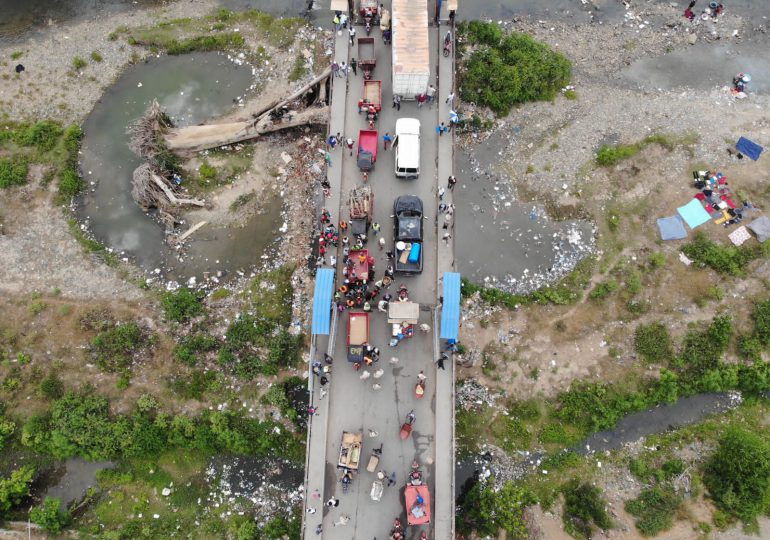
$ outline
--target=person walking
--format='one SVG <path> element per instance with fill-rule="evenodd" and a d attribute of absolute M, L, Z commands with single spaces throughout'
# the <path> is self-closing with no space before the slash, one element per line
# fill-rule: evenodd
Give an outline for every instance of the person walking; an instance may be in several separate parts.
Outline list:
<path fill-rule="evenodd" d="M 451 234 L 448 232 L 447 232 L 443 234 L 442 239 L 445 243 L 447 246 L 448 244 L 448 243 L 451 238 Z"/>
<path fill-rule="evenodd" d="M 350 151 L 350 156 L 352 156 L 353 151 L 354 141 L 352 138 L 348 137 L 347 139 L 346 137 L 345 143 L 347 147 Z"/>
<path fill-rule="evenodd" d="M 352 58 L 350 62 L 350 67 L 355 77 L 356 75 L 357 77 L 357 62 L 355 58 Z"/>
<path fill-rule="evenodd" d="M 326 162 L 328 167 L 332 167 L 332 158 L 330 153 L 329 152 L 325 152 L 324 158 Z"/>
<path fill-rule="evenodd" d="M 326 503 L 327 508 L 328 507 L 338 507 L 339 505 L 339 499 L 336 498 L 332 496 Z"/>
<path fill-rule="evenodd" d="M 340 17 L 340 20 L 341 28 L 347 28 L 348 18 L 348 16 L 347 15 L 343 13 Z"/>
<path fill-rule="evenodd" d="M 452 108 L 455 97 L 455 93 L 454 92 L 450 92 L 447 97 L 446 102 L 449 106 L 451 108 Z"/>
<path fill-rule="evenodd" d="M 430 107 L 431 107 L 436 93 L 436 89 L 433 85 L 429 85 L 425 93 L 426 97 L 426 100 L 429 106 Z"/>
<path fill-rule="evenodd" d="M 379 233 L 380 229 L 380 225 L 378 222 L 374 222 L 372 225 L 372 229 L 373 233 L 375 236 Z"/>
<path fill-rule="evenodd" d="M 447 230 L 448 230 L 450 225 L 451 219 L 452 219 L 450 214 L 445 214 L 444 218 L 444 222 L 442 228 L 442 229 Z"/>
<path fill-rule="evenodd" d="M 446 353 L 442 353 L 438 359 L 437 361 L 437 365 L 438 369 L 446 370 L 444 363 L 449 358 L 447 354 Z"/>
<path fill-rule="evenodd" d="M 338 76 L 342 77 L 346 77 L 347 73 L 347 68 L 346 64 L 343 60 L 339 65 Z"/>
<path fill-rule="evenodd" d="M 338 31 L 340 30 L 340 23 L 341 23 L 339 14 L 335 14 L 334 18 L 333 19 L 333 23 L 335 27 L 335 30 Z"/>
<path fill-rule="evenodd" d="M 394 473 L 393 471 L 388 479 L 388 488 L 396 483 L 396 473 L 394 470 Z"/>
<path fill-rule="evenodd" d="M 443 197 L 445 193 L 445 188 L 442 186 L 441 188 L 440 186 L 437 192 L 437 193 L 439 200 L 443 200 Z"/>
<path fill-rule="evenodd" d="M 349 34 L 350 45 L 352 46 L 355 45 L 355 41 L 356 31 L 355 26 L 351 24 L 348 30 Z"/>
<path fill-rule="evenodd" d="M 380 237 L 378 242 L 379 248 L 382 251 L 384 249 L 385 245 L 385 239 L 384 237 Z"/>
<path fill-rule="evenodd" d="M 456 177 L 454 175 L 450 175 L 448 179 L 448 189 L 453 190 L 454 187 L 457 181 Z"/>
<path fill-rule="evenodd" d="M 335 148 L 338 141 L 337 137 L 334 135 L 330 135 L 328 139 L 328 144 L 331 149 Z"/>
<path fill-rule="evenodd" d="M 418 108 L 421 108 L 424 103 L 425 103 L 427 99 L 426 94 L 422 93 L 417 96 L 417 104 Z"/>
<path fill-rule="evenodd" d="M 331 69 L 332 73 L 333 76 L 337 76 L 337 75 L 339 71 L 339 64 L 335 61 L 333 61 L 331 65 Z"/>
<path fill-rule="evenodd" d="M 386 132 L 383 136 L 383 148 L 384 150 L 388 150 L 389 143 L 392 141 L 392 138 L 389 134 L 389 132 Z"/>
<path fill-rule="evenodd" d="M 401 100 L 401 96 L 397 95 L 399 94 L 394 94 L 393 99 L 393 107 L 397 107 L 397 111 L 400 111 Z"/>
<path fill-rule="evenodd" d="M 441 136 L 443 135 L 445 129 L 445 125 L 444 122 L 441 122 L 436 128 L 436 132 Z"/>

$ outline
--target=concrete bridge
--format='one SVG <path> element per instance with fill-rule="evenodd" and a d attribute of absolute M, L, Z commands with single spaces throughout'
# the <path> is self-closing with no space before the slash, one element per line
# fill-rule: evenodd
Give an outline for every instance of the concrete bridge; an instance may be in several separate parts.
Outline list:
<path fill-rule="evenodd" d="M 392 334 L 385 313 L 372 312 L 369 343 L 381 349 L 381 361 L 370 369 L 371 373 L 380 368 L 385 372 L 382 378 L 361 380 L 360 375 L 346 359 L 348 312 L 333 313 L 330 335 L 313 335 L 311 361 L 329 354 L 335 359 L 329 383 L 322 390 L 316 377 L 310 376 L 311 404 L 317 409 L 309 425 L 306 473 L 306 510 L 303 516 L 303 539 L 387 539 L 395 518 L 400 518 L 408 538 L 418 539 L 423 532 L 430 538 L 448 540 L 454 537 L 454 367 L 450 359 L 442 371 L 435 364 L 444 347 L 439 337 L 444 272 L 454 271 L 453 225 L 443 230 L 444 215 L 438 213 L 439 202 L 452 203 L 452 192 L 447 187 L 447 179 L 453 172 L 453 132 L 439 136 L 435 128 L 442 122 L 449 124 L 449 106 L 445 99 L 454 87 L 454 57 L 442 55 L 442 39 L 449 29 L 445 5 L 440 28 L 433 24 L 428 27 L 431 72 L 430 83 L 438 90 L 433 103 L 419 107 L 415 101 L 402 101 L 400 110 L 392 106 L 391 47 L 385 44 L 377 25 L 370 32 L 375 39 L 376 63 L 372 79 L 382 81 L 383 108 L 376 123 L 380 139 L 376 163 L 367 180 L 375 195 L 374 220 L 382 226 L 379 235 L 385 238 L 385 249 L 378 248 L 378 236 L 370 236 L 368 247 L 376 259 L 376 279 L 381 279 L 388 262 L 384 251 L 393 249 L 393 202 L 396 197 L 407 194 L 419 196 L 424 205 L 424 268 L 421 274 L 406 276 L 396 275 L 390 291 L 393 296 L 401 282 L 408 287 L 410 299 L 421 304 L 419 322 L 431 326 L 428 334 L 416 331 L 413 338 L 402 340 L 396 348 L 387 346 Z M 329 123 L 329 134 L 340 133 L 357 141 L 359 129 L 366 129 L 366 116 L 358 113 L 358 100 L 362 97 L 363 77 L 360 68 L 358 74 L 332 78 Z M 330 195 L 319 204 L 331 212 L 333 223 L 348 219 L 347 196 L 353 186 L 364 184 L 357 165 L 355 145 L 352 153 L 341 143 L 332 151 L 327 177 L 331 185 Z M 387 132 L 393 135 L 397 118 L 417 118 L 421 124 L 421 170 L 418 179 L 407 180 L 394 176 L 394 152 L 382 148 L 382 135 Z M 413 461 L 418 463 L 431 493 L 431 524 L 407 527 L 404 490 Z M 343 431 L 363 433 L 360 467 L 347 492 L 343 493 L 337 464 Z M 372 450 L 381 446 L 382 453 L 378 469 L 397 479 L 392 487 L 385 481 L 384 493 L 379 503 L 369 497 L 377 473 L 365 470 Z M 336 35 L 333 61 L 349 64 L 357 54 L 345 29 Z M 411 409 L 417 414 L 412 437 L 402 441 L 398 430 Z M 415 399 L 416 376 L 422 371 L 428 377 L 424 399 Z M 434 20 L 435 0 L 426 1 L 427 22 Z M 339 287 L 343 258 L 338 252 L 336 274 Z M 339 499 L 339 507 L 329 507 L 324 503 L 332 497 Z M 357 37 L 366 36 L 363 25 L 357 25 Z M 447 189 L 441 202 L 437 195 L 440 187 Z M 391 10 L 391 0 L 384 1 L 385 8 Z"/>

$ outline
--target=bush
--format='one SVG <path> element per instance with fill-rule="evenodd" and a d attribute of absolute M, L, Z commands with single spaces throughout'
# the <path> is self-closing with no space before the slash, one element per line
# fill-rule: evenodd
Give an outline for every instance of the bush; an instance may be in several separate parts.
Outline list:
<path fill-rule="evenodd" d="M 166 317 L 171 320 L 181 322 L 200 315 L 206 312 L 202 303 L 202 294 L 188 288 L 181 288 L 174 292 L 166 292 L 162 297 L 161 301 Z"/>
<path fill-rule="evenodd" d="M 181 397 L 185 399 L 192 399 L 200 401 L 206 392 L 213 389 L 218 386 L 217 376 L 214 371 L 193 370 L 188 377 L 180 376 L 176 377 L 170 385 L 173 391 Z"/>
<path fill-rule="evenodd" d="M 619 286 L 616 280 L 610 279 L 605 282 L 599 284 L 589 293 L 589 297 L 596 300 L 603 299 L 610 295 L 618 290 Z"/>
<path fill-rule="evenodd" d="M 110 371 L 117 371 L 129 367 L 133 359 L 133 355 L 144 345 L 146 340 L 140 328 L 134 323 L 127 323 L 118 325 L 97 335 L 91 342 L 91 350 L 97 364 L 103 369 Z"/>
<path fill-rule="evenodd" d="M 715 317 L 712 322 L 705 330 L 699 331 L 693 330 L 687 333 L 684 340 L 682 351 L 677 361 L 684 371 L 691 377 L 696 377 L 702 375 L 707 371 L 717 368 L 722 357 L 728 348 L 732 334 L 732 321 L 729 315 L 721 315 Z"/>
<path fill-rule="evenodd" d="M 40 386 L 41 393 L 46 399 L 53 400 L 61 398 L 64 394 L 64 384 L 60 377 L 55 373 L 51 373 L 41 381 Z"/>
<path fill-rule="evenodd" d="M 101 54 L 97 51 L 93 51 L 91 54 L 91 59 L 95 62 L 99 63 L 103 61 L 103 58 Z"/>
<path fill-rule="evenodd" d="M 758 516 L 766 513 L 770 502 L 770 443 L 759 435 L 741 428 L 730 427 L 720 441 L 717 449 L 707 464 L 704 482 L 718 507 L 729 514 L 741 519 L 745 524 L 753 524 Z"/>
<path fill-rule="evenodd" d="M 638 144 L 632 144 L 630 145 L 619 145 L 615 146 L 603 145 L 597 154 L 596 161 L 598 165 L 606 167 L 614 165 L 637 154 L 642 148 L 642 146 Z"/>
<path fill-rule="evenodd" d="M 210 164 L 207 159 L 204 159 L 199 168 L 199 173 L 201 178 L 205 180 L 211 180 L 215 179 L 217 175 L 217 169 Z"/>
<path fill-rule="evenodd" d="M 487 106 L 500 116 L 506 115 L 514 105 L 528 101 L 547 100 L 553 99 L 560 88 L 568 83 L 571 75 L 570 62 L 561 54 L 553 51 L 546 45 L 536 41 L 526 34 L 512 33 L 493 44 L 483 45 L 471 54 L 460 74 L 459 88 L 463 100 Z M 472 36 L 485 42 L 494 42 L 497 34 L 500 30 L 495 24 L 476 22 Z M 482 28 L 485 24 L 490 28 Z"/>
<path fill-rule="evenodd" d="M 761 246 L 752 247 L 748 246 L 737 247 L 733 246 L 725 246 L 712 242 L 703 232 L 696 232 L 693 240 L 681 247 L 686 256 L 703 266 L 707 266 L 719 273 L 736 276 L 743 276 L 746 271 L 748 264 L 762 254 Z"/>
<path fill-rule="evenodd" d="M 213 35 L 200 36 L 180 41 L 174 39 L 168 44 L 167 51 L 169 55 L 177 55 L 200 51 L 218 51 L 242 48 L 245 42 L 243 36 L 239 33 L 232 32 Z"/>
<path fill-rule="evenodd" d="M 31 125 L 22 131 L 16 141 L 25 146 L 33 146 L 44 152 L 52 150 L 55 147 L 63 133 L 61 126 L 56 122 L 48 120 L 44 120 Z"/>
<path fill-rule="evenodd" d="M 31 521 L 39 525 L 48 532 L 55 534 L 60 533 L 71 521 L 71 515 L 65 510 L 61 509 L 61 501 L 57 498 L 45 497 L 42 504 L 31 509 L 30 516 Z"/>
<path fill-rule="evenodd" d="M 612 524 L 605 508 L 605 503 L 598 488 L 585 482 L 581 483 L 578 479 L 573 479 L 562 488 L 565 501 L 563 515 L 563 520 L 566 531 L 573 535 L 579 535 L 585 538 L 591 538 L 593 531 L 594 525 L 603 530 L 611 528 Z"/>
<path fill-rule="evenodd" d="M 31 466 L 22 466 L 21 468 L 14 470 L 8 478 L 0 478 L 0 520 L 5 519 L 7 512 L 14 506 L 18 505 L 29 492 L 29 488 L 33 478 L 35 471 Z"/>
<path fill-rule="evenodd" d="M 638 497 L 625 503 L 625 508 L 628 513 L 636 517 L 635 524 L 637 529 L 645 536 L 654 536 L 670 528 L 673 523 L 673 517 L 681 504 L 682 498 L 669 487 L 656 486 L 642 491 Z"/>
<path fill-rule="evenodd" d="M 0 414 L 0 450 L 2 450 L 6 444 L 11 438 L 16 429 L 16 426 L 14 422 L 8 418 L 5 417 L 4 414 Z M 2 409 L 0 409 L 0 413 L 3 413 Z"/>
<path fill-rule="evenodd" d="M 759 340 L 763 347 L 768 347 L 770 344 L 770 300 L 756 303 L 752 313 L 752 317 L 755 327 L 754 331 L 758 340 Z"/>
<path fill-rule="evenodd" d="M 25 159 L 14 159 L 0 158 L 0 188 L 4 189 L 16 185 L 22 185 L 27 182 L 28 170 L 28 165 Z"/>
<path fill-rule="evenodd" d="M 674 353 L 671 339 L 667 327 L 661 323 L 657 322 L 649 324 L 640 324 L 637 328 L 634 335 L 634 347 L 636 352 L 645 360 L 652 363 L 662 363 L 667 361 L 672 358 Z"/>
<path fill-rule="evenodd" d="M 761 361 L 762 356 L 762 352 L 764 348 L 763 344 L 757 336 L 752 334 L 753 335 L 743 335 L 738 338 L 738 352 L 741 358 L 755 362 Z"/>
<path fill-rule="evenodd" d="M 212 336 L 201 334 L 196 334 L 182 339 L 174 348 L 174 355 L 177 361 L 179 361 L 190 366 L 194 366 L 197 362 L 199 358 L 199 353 L 203 353 L 211 351 L 215 349 L 217 345 L 217 340 Z"/>
<path fill-rule="evenodd" d="M 71 199 L 80 193 L 85 187 L 85 183 L 77 171 L 73 169 L 66 169 L 61 174 L 58 186 L 60 196 L 65 199 Z"/>
<path fill-rule="evenodd" d="M 79 70 L 87 66 L 87 64 L 86 60 L 80 57 L 77 56 L 72 59 L 72 64 L 75 70 Z"/>
<path fill-rule="evenodd" d="M 465 536 L 469 536 L 471 532 L 476 531 L 480 537 L 497 537 L 499 529 L 504 529 L 507 533 L 507 537 L 513 540 L 529 538 L 523 514 L 526 506 L 535 502 L 531 494 L 525 489 L 508 482 L 497 492 L 494 488 L 494 479 L 490 479 L 484 484 L 477 482 L 459 501 L 460 510 L 457 514 L 456 521 L 457 530 Z"/>
<path fill-rule="evenodd" d="M 469 43 L 485 45 L 492 47 L 497 47 L 500 43 L 503 37 L 503 31 L 497 24 L 474 20 L 467 23 L 461 23 L 458 27 L 458 31 L 466 35 Z"/>

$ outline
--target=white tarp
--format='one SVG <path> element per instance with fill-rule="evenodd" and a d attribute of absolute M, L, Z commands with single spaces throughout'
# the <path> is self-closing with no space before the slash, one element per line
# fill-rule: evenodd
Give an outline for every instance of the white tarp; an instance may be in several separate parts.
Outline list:
<path fill-rule="evenodd" d="M 392 324 L 396 323 L 417 324 L 419 317 L 419 304 L 414 302 L 408 302 L 390 301 L 388 308 L 388 323 Z"/>

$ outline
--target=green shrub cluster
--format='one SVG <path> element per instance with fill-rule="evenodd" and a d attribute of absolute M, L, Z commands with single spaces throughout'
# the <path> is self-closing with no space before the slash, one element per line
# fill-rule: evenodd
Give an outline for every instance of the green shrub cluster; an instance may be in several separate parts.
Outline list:
<path fill-rule="evenodd" d="M 597 165 L 607 167 L 615 165 L 621 161 L 632 157 L 651 144 L 657 144 L 670 151 L 674 150 L 677 146 L 688 146 L 694 143 L 698 139 L 697 134 L 687 133 L 677 135 L 657 134 L 650 135 L 638 142 L 633 144 L 603 145 L 598 152 L 596 160 Z"/>
<path fill-rule="evenodd" d="M 197 316 L 202 315 L 205 311 L 202 301 L 206 294 L 184 287 L 174 292 L 165 292 L 160 300 L 166 317 L 172 321 L 183 322 Z"/>
<path fill-rule="evenodd" d="M 97 335 L 91 342 L 91 351 L 97 364 L 103 369 L 110 371 L 117 371 L 130 367 L 134 356 L 140 349 L 146 345 L 148 340 L 140 328 L 134 323 L 126 323 L 117 325 Z"/>
<path fill-rule="evenodd" d="M 500 116 L 506 115 L 514 105 L 529 101 L 552 100 L 559 90 L 568 83 L 571 75 L 571 65 L 566 57 L 525 34 L 515 32 L 505 36 L 496 24 L 475 21 L 466 25 L 460 25 L 459 32 L 478 47 L 464 63 L 459 74 L 459 88 L 463 100 L 487 106 Z"/>
<path fill-rule="evenodd" d="M 755 524 L 757 517 L 767 513 L 770 503 L 770 442 L 764 437 L 741 428 L 731 427 L 723 436 L 716 451 L 707 464 L 704 482 L 719 508 L 727 513 L 740 519 L 747 524 Z"/>
<path fill-rule="evenodd" d="M 4 478 L 0 477 L 0 520 L 5 519 L 7 512 L 13 507 L 17 505 L 29 494 L 29 488 L 36 470 L 30 466 L 22 466 L 21 468 L 14 470 L 8 478 Z"/>
<path fill-rule="evenodd" d="M 619 283 L 614 279 L 611 278 L 599 284 L 589 293 L 589 298 L 597 300 L 604 299 L 619 289 Z"/>
<path fill-rule="evenodd" d="M 718 273 L 735 276 L 744 276 L 748 266 L 752 261 L 765 255 L 764 245 L 725 246 L 711 241 L 703 232 L 696 232 L 692 241 L 682 246 L 682 250 L 685 255 L 702 266 L 710 267 Z"/>
<path fill-rule="evenodd" d="M 490 478 L 486 483 L 478 482 L 458 501 L 461 510 L 456 515 L 456 529 L 467 538 L 474 530 L 480 537 L 497 537 L 500 529 L 506 530 L 507 538 L 514 540 L 523 540 L 529 537 L 523 514 L 525 507 L 535 502 L 531 492 L 508 481 L 500 490 L 494 490 L 494 479 Z"/>
<path fill-rule="evenodd" d="M 46 399 L 53 400 L 61 398 L 64 394 L 64 384 L 60 377 L 55 373 L 51 373 L 40 382 L 40 392 Z"/>
<path fill-rule="evenodd" d="M 187 399 L 202 400 L 206 392 L 211 392 L 220 388 L 221 384 L 216 372 L 212 371 L 194 370 L 188 375 L 177 375 L 171 382 L 170 386 L 172 390 L 182 398 Z"/>
<path fill-rule="evenodd" d="M 587 539 L 592 537 L 595 526 L 605 531 L 613 525 L 605 508 L 606 504 L 601 495 L 600 489 L 586 482 L 581 482 L 577 479 L 573 479 L 563 486 L 562 491 L 565 501 L 563 515 L 563 520 L 566 531 L 574 536 L 580 536 Z"/>
<path fill-rule="evenodd" d="M 280 368 L 292 366 L 298 359 L 301 341 L 301 336 L 293 336 L 286 330 L 281 328 L 274 322 L 266 319 L 258 320 L 255 316 L 245 315 L 230 325 L 226 333 L 225 343 L 219 352 L 219 360 L 221 364 L 228 367 L 240 378 L 251 379 L 261 373 L 274 374 Z M 263 359 L 259 350 L 267 348 L 267 358 Z"/>
<path fill-rule="evenodd" d="M 645 361 L 655 363 L 661 363 L 666 362 L 672 358 L 674 354 L 673 345 L 670 335 L 666 326 L 661 323 L 657 322 L 648 324 L 641 324 L 636 328 L 634 336 L 634 346 L 635 350 Z"/>
<path fill-rule="evenodd" d="M 199 168 L 199 174 L 202 179 L 208 180 L 212 180 L 216 178 L 217 172 L 216 168 L 211 165 L 207 159 L 204 159 Z"/>
<path fill-rule="evenodd" d="M 174 355 L 176 360 L 188 365 L 193 366 L 197 364 L 199 357 L 199 353 L 205 353 L 215 350 L 218 344 L 217 340 L 213 336 L 202 334 L 195 334 L 181 339 L 174 349 Z"/>
<path fill-rule="evenodd" d="M 156 456 L 163 451 L 175 448 L 197 450 L 209 455 L 221 452 L 230 452 L 248 455 L 267 455 L 279 448 L 289 459 L 300 459 L 304 445 L 278 423 L 242 417 L 238 413 L 226 411 L 206 411 L 196 418 L 181 415 L 173 416 L 153 410 L 136 410 L 132 415 L 111 415 L 107 398 L 85 391 L 78 393 L 69 393 L 53 404 L 49 412 L 31 417 L 25 424 L 22 431 L 22 443 L 35 451 L 62 459 L 77 456 L 93 460 Z"/>
<path fill-rule="evenodd" d="M 0 158 L 0 188 L 4 189 L 12 186 L 25 184 L 27 182 L 28 170 L 28 164 L 25 158 Z"/>
<path fill-rule="evenodd" d="M 30 510 L 30 520 L 39 525 L 46 531 L 55 534 L 59 534 L 71 521 L 71 516 L 68 511 L 61 509 L 61 501 L 57 498 L 45 497 L 44 501 L 39 505 Z"/>
<path fill-rule="evenodd" d="M 721 359 L 727 350 L 732 337 L 732 318 L 728 315 L 717 315 L 709 326 L 702 330 L 691 330 L 685 336 L 681 352 L 676 361 L 677 367 L 690 376 L 699 376 L 707 371 L 718 367 Z"/>
<path fill-rule="evenodd" d="M 179 40 L 174 39 L 168 44 L 167 49 L 168 54 L 173 55 L 187 54 L 192 52 L 219 51 L 229 50 L 243 48 L 245 41 L 241 33 L 231 32 L 219 34 L 202 36 L 187 39 Z"/>
<path fill-rule="evenodd" d="M 645 536 L 654 536 L 670 528 L 673 523 L 673 518 L 682 503 L 682 497 L 674 492 L 670 486 L 656 486 L 645 489 L 634 499 L 625 502 L 625 510 L 636 518 L 635 523 L 638 530 Z"/>

